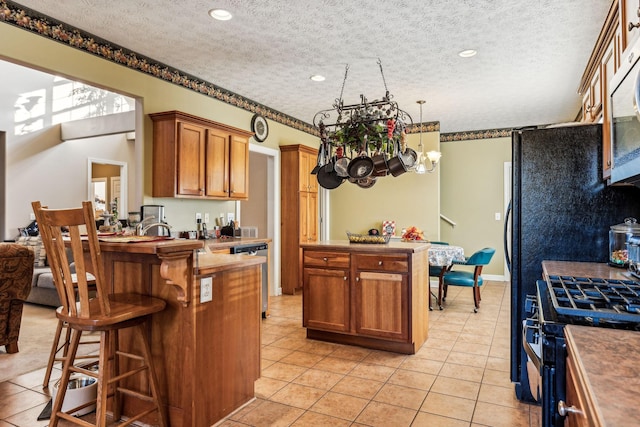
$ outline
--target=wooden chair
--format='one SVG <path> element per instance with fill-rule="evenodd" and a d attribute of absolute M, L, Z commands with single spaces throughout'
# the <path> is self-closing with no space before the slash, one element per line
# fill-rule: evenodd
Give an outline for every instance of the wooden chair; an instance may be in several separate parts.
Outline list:
<path fill-rule="evenodd" d="M 63 305 L 55 311 L 58 319 L 68 324 L 71 334 L 69 349 L 63 365 L 63 370 L 49 425 L 56 427 L 61 418 L 74 424 L 106 426 L 107 399 L 112 397 L 111 404 L 114 421 L 120 421 L 123 394 L 144 400 L 142 412 L 128 415 L 127 421 L 119 425 L 129 425 L 154 412 L 158 411 L 158 424 L 162 427 L 167 425 L 166 409 L 162 403 L 144 323 L 153 315 L 165 309 L 165 302 L 160 299 L 138 294 L 108 294 L 91 201 L 82 202 L 82 208 L 56 210 L 43 208 L 38 200 L 32 204 L 49 259 L 57 291 Z M 95 425 L 70 415 L 95 402 L 90 402 L 62 413 L 62 404 L 72 372 L 96 378 L 98 382 Z M 82 331 L 100 331 L 99 367 L 97 372 L 74 365 Z M 138 339 L 141 355 L 120 351 L 119 346 L 119 330 L 132 328 L 132 339 Z M 131 384 L 132 375 L 146 373 L 148 390 L 126 388 Z M 72 275 L 64 245 L 70 246 L 78 275 Z M 90 298 L 89 291 L 91 274 L 95 279 L 95 298 Z M 63 237 L 62 228 L 68 229 L 68 237 Z M 82 236 L 85 231 L 87 235 L 86 241 Z"/>
<path fill-rule="evenodd" d="M 485 265 L 489 264 L 495 252 L 495 248 L 483 248 L 467 258 L 465 262 L 454 262 L 453 266 L 472 266 L 474 271 L 468 271 L 452 270 L 445 272 L 439 288 L 438 303 L 442 307 L 442 301 L 446 300 L 448 286 L 463 286 L 473 288 L 474 306 L 474 313 L 478 311 L 481 299 L 480 288 L 483 284 L 483 279 L 481 275 L 482 270 Z"/>
<path fill-rule="evenodd" d="M 447 266 L 439 266 L 429 265 L 429 279 L 432 277 L 438 278 L 439 286 L 439 290 L 441 287 L 444 274 L 448 271 L 449 267 Z M 430 292 L 429 301 L 429 311 L 433 310 L 432 302 L 433 298 L 437 298 L 431 289 L 430 284 L 429 287 Z M 433 245 L 448 245 L 448 242 L 440 241 L 431 241 L 430 243 Z M 442 310 L 442 306 L 440 304 L 439 308 Z"/>

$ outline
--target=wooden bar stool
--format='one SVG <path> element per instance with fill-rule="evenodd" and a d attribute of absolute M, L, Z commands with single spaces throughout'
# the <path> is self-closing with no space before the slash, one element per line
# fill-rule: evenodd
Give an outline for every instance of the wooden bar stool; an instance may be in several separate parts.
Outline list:
<path fill-rule="evenodd" d="M 166 409 L 162 403 L 145 326 L 152 314 L 162 311 L 167 303 L 161 299 L 134 293 L 108 294 L 95 223 L 92 202 L 84 201 L 81 208 L 67 209 L 45 209 L 37 200 L 32 205 L 49 258 L 56 288 L 63 305 L 56 310 L 56 316 L 71 329 L 70 345 L 63 366 L 63 371 L 50 420 L 50 427 L 56 427 L 61 418 L 74 424 L 85 426 L 92 425 L 103 427 L 107 425 L 107 401 L 110 397 L 114 422 L 121 420 L 122 396 L 127 395 L 141 400 L 140 413 L 127 415 L 127 420 L 121 426 L 129 425 L 154 412 L 158 412 L 157 423 L 162 427 L 167 426 Z M 98 382 L 97 399 L 62 413 L 62 406 L 70 378 L 75 373 L 96 378 Z M 99 367 L 97 372 L 74 365 L 82 331 L 100 331 Z M 137 347 L 141 354 L 119 350 L 119 330 L 132 328 L 131 339 L 126 342 Z M 96 404 L 96 423 L 92 424 L 71 414 L 94 403 Z M 78 275 L 72 275 L 64 245 L 70 245 Z M 89 293 L 91 281 L 86 279 L 92 275 L 95 279 L 95 297 L 91 299 Z M 133 376 L 140 374 L 145 377 L 133 384 Z M 68 237 L 62 233 L 63 229 L 68 230 Z M 86 232 L 86 241 L 81 235 Z"/>

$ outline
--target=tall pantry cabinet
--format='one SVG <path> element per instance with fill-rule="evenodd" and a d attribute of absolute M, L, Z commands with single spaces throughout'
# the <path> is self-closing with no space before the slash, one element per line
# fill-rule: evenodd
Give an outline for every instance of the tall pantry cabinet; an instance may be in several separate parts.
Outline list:
<path fill-rule="evenodd" d="M 310 173 L 317 163 L 317 150 L 303 145 L 288 145 L 280 147 L 281 153 L 281 282 L 282 292 L 286 294 L 294 294 L 297 290 L 302 288 L 302 251 L 299 244 L 317 241 L 318 237 L 318 186 L 316 176 Z"/>

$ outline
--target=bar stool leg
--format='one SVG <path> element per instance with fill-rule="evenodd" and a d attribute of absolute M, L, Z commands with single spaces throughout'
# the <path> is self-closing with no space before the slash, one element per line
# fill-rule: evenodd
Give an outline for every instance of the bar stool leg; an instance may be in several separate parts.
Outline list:
<path fill-rule="evenodd" d="M 43 386 L 44 388 L 48 387 L 52 371 L 53 366 L 55 362 L 57 352 L 63 326 L 63 320 L 58 320 L 57 326 L 54 339 L 52 345 L 50 354 L 45 375 L 43 382 Z"/>
<path fill-rule="evenodd" d="M 110 343 L 111 347 L 109 353 L 112 360 L 112 366 L 110 374 L 110 378 L 113 378 L 119 375 L 121 371 L 119 358 L 117 354 L 119 350 L 119 331 L 116 329 L 111 331 L 111 336 Z M 122 413 L 122 395 L 119 391 L 119 385 L 116 381 L 113 385 L 113 413 L 115 421 L 120 420 Z"/>
<path fill-rule="evenodd" d="M 55 400 L 53 404 L 49 427 L 57 427 L 60 418 L 58 414 L 61 410 L 63 401 L 66 394 L 67 388 L 71 374 L 71 370 L 70 369 L 73 364 L 80 340 L 81 336 L 81 331 L 73 330 L 72 333 L 68 355 L 64 361 L 63 370 Z"/>
<path fill-rule="evenodd" d="M 101 331 L 100 342 L 100 349 L 98 371 L 97 402 L 96 400 L 96 426 L 106 426 L 106 415 L 108 391 L 109 368 L 108 362 L 109 356 L 110 346 L 109 342 L 112 331 L 107 330 Z"/>
<path fill-rule="evenodd" d="M 148 373 L 151 391 L 151 393 L 158 410 L 158 419 L 160 427 L 164 427 L 168 426 L 168 421 L 166 408 L 161 397 L 159 385 L 157 378 L 155 365 L 152 357 L 151 350 L 145 329 L 146 322 L 136 326 L 135 329 L 143 345 L 143 353 L 147 367 L 148 365 Z"/>

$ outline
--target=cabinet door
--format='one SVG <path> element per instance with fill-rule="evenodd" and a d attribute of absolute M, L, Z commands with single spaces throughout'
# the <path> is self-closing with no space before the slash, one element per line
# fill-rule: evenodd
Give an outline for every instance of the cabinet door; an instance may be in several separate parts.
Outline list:
<path fill-rule="evenodd" d="M 624 30 L 624 50 L 633 43 L 633 41 L 640 35 L 640 28 L 635 26 L 640 22 L 639 13 L 640 6 L 637 0 L 622 0 L 622 5 L 621 9 L 622 17 L 622 27 Z M 633 26 L 629 27 L 631 23 Z"/>
<path fill-rule="evenodd" d="M 609 90 L 609 81 L 613 76 L 617 67 L 615 63 L 616 61 L 615 44 L 616 42 L 615 37 L 610 43 L 603 56 L 601 63 L 601 74 L 602 88 L 601 90 L 604 101 L 602 104 L 602 124 L 603 142 L 602 146 L 603 160 L 602 168 L 603 172 L 603 178 L 606 179 L 610 177 L 611 173 L 611 135 L 609 111 L 610 106 L 607 98 Z"/>
<path fill-rule="evenodd" d="M 248 180 L 249 158 L 249 147 L 248 138 L 232 134 L 229 141 L 230 150 L 230 176 L 229 180 L 230 184 L 230 197 L 236 199 L 248 199 Z"/>
<path fill-rule="evenodd" d="M 355 279 L 355 304 L 356 334 L 406 341 L 408 337 L 408 280 L 406 274 L 375 272 L 359 272 Z"/>
<path fill-rule="evenodd" d="M 181 195 L 200 196 L 204 194 L 204 179 L 205 155 L 204 151 L 205 143 L 206 129 L 202 127 L 181 122 L 179 122 L 178 127 L 177 160 L 177 194 Z"/>
<path fill-rule="evenodd" d="M 317 163 L 317 156 L 302 150 L 299 154 L 299 191 L 318 192 L 318 185 L 316 176 L 311 174 L 311 172 Z"/>
<path fill-rule="evenodd" d="M 307 235 L 308 241 L 318 241 L 318 193 L 308 192 L 307 218 Z"/>
<path fill-rule="evenodd" d="M 229 191 L 229 143 L 228 145 L 229 136 L 226 132 L 215 129 L 209 129 L 206 148 L 206 195 L 214 197 L 228 197 Z"/>
<path fill-rule="evenodd" d="M 317 241 L 318 221 L 318 204 L 317 193 L 305 192 L 300 192 L 300 207 L 299 211 L 300 231 L 300 242 L 304 243 L 312 241 Z"/>
<path fill-rule="evenodd" d="M 303 326 L 308 328 L 331 331 L 349 331 L 350 323 L 349 271 L 345 269 L 326 269 L 304 268 L 303 273 L 303 303 L 304 307 Z"/>

